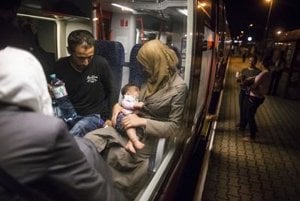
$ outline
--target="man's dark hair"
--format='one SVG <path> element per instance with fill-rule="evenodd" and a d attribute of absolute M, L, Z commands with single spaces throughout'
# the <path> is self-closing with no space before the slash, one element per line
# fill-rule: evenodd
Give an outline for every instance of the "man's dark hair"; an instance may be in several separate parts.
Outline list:
<path fill-rule="evenodd" d="M 124 96 L 128 90 L 129 87 L 136 87 L 138 89 L 140 88 L 135 84 L 131 83 L 127 83 L 129 84 L 124 85 L 121 90 L 122 97 L 123 96 Z"/>
<path fill-rule="evenodd" d="M 86 44 L 84 45 L 90 46 L 94 46 L 95 42 L 95 40 L 93 36 L 89 31 L 85 30 L 75 30 L 70 33 L 68 37 L 68 50 L 70 54 L 75 51 L 75 48 L 79 45 Z"/>

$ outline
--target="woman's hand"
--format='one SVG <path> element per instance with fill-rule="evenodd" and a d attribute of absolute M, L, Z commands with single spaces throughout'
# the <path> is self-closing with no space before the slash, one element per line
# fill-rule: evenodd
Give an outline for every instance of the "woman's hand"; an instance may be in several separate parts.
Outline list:
<path fill-rule="evenodd" d="M 116 121 L 118 114 L 122 111 L 123 107 L 118 103 L 117 103 L 113 106 L 112 115 L 111 122 L 114 127 L 116 125 Z"/>
<path fill-rule="evenodd" d="M 129 128 L 136 127 L 145 127 L 147 122 L 147 119 L 143 118 L 140 117 L 135 114 L 130 114 L 126 115 L 123 119 L 122 123 L 123 127 L 125 130 Z"/>

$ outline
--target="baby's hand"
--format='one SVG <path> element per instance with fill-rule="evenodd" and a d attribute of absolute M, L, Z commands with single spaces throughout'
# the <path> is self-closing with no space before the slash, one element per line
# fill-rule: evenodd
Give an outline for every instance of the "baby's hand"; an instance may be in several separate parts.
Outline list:
<path fill-rule="evenodd" d="M 112 127 L 112 121 L 110 120 L 106 120 L 104 124 L 104 127 L 108 127 L 106 126 Z"/>
<path fill-rule="evenodd" d="M 134 108 L 139 109 L 140 109 L 144 107 L 144 103 L 142 102 L 137 102 L 136 104 L 135 102 Z"/>

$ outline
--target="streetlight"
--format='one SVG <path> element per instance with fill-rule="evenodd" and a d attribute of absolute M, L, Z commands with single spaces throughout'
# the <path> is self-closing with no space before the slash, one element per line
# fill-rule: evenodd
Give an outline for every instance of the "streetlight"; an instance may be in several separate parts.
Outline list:
<path fill-rule="evenodd" d="M 265 41 L 266 41 L 268 34 L 268 30 L 270 18 L 272 8 L 273 0 L 266 0 L 267 3 L 269 3 L 268 15 L 266 24 L 265 29 L 265 36 L 264 37 Z"/>

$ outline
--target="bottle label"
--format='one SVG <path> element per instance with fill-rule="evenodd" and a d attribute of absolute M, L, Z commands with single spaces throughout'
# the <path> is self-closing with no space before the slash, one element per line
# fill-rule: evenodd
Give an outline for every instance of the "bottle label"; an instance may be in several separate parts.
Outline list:
<path fill-rule="evenodd" d="M 55 98 L 63 98 L 61 97 L 67 96 L 67 92 L 65 86 L 63 85 L 59 86 L 52 87 L 54 88 L 52 90 Z"/>

